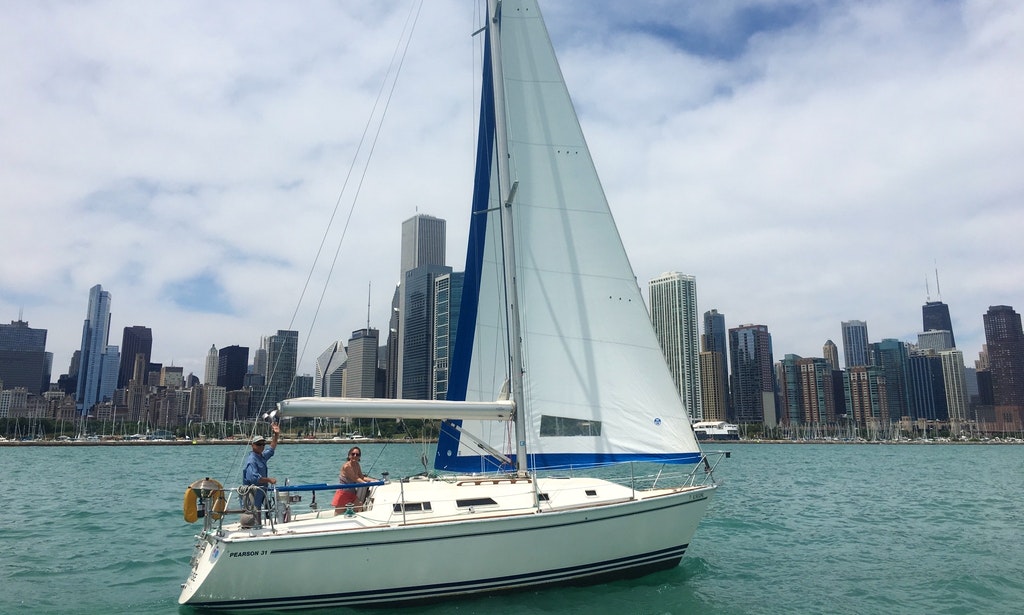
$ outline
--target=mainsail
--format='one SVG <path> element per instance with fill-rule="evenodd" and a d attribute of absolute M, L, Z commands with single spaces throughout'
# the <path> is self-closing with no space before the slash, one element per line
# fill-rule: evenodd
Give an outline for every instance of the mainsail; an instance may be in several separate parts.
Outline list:
<path fill-rule="evenodd" d="M 529 468 L 583 467 L 630 460 L 696 463 L 701 455 L 686 412 L 673 383 L 598 177 L 536 1 L 504 1 L 500 13 L 504 107 L 496 109 L 492 80 L 493 60 L 486 44 L 473 211 L 458 334 L 452 365 L 448 400 L 482 401 L 498 400 L 511 370 L 507 321 L 510 302 L 518 302 L 522 330 L 523 390 L 513 392 L 517 412 L 525 413 Z M 479 447 L 461 438 L 458 430 L 442 428 L 434 467 L 452 471 L 490 471 L 502 465 L 495 457 L 480 457 Z M 500 210 L 507 199 L 512 209 L 517 265 L 515 275 L 519 298 L 506 297 L 503 267 Z M 467 421 L 461 426 L 512 458 L 517 449 L 509 423 Z M 499 195 L 495 146 L 496 113 L 505 113 L 511 194 L 506 200 Z"/>

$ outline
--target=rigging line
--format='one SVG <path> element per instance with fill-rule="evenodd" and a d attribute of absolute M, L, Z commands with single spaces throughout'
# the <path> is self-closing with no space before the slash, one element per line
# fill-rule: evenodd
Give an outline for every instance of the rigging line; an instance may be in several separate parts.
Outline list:
<path fill-rule="evenodd" d="M 410 9 L 404 29 L 392 57 L 392 62 L 374 105 L 374 112 L 379 103 L 392 68 L 394 68 L 394 75 L 389 89 L 365 160 L 337 246 L 320 295 L 300 357 L 304 356 L 307 347 L 334 271 L 358 201 L 362 186 L 369 168 L 369 163 L 372 158 L 403 66 L 422 7 L 422 0 Z M 372 123 L 368 120 L 360 144 L 360 149 Z M 345 181 L 345 187 L 347 187 L 354 166 L 354 162 Z M 395 57 L 398 57 L 397 68 L 395 64 Z M 342 197 L 339 195 L 338 205 Z"/>
<path fill-rule="evenodd" d="M 379 117 L 377 130 L 374 134 L 374 145 L 379 134 L 409 43 L 422 5 L 421 1 L 415 12 L 411 8 L 383 79 L 373 106 L 369 115 L 339 194 L 292 315 L 288 328 L 292 329 L 321 256 L 332 226 L 337 215 L 370 130 L 389 80 L 393 82 L 388 94 L 384 110 Z M 358 197 L 358 189 L 356 195 L 352 200 L 348 216 L 344 227 L 316 309 L 308 331 L 296 359 L 297 366 L 304 358 L 323 299 L 349 225 Z M 277 372 L 280 354 L 278 354 L 270 371 L 270 381 Z M 260 412 L 262 412 L 270 391 L 268 386 L 260 403 Z M 373 151 L 373 145 L 364 163 L 363 178 Z M 396 70 L 396 59 L 401 49 L 402 53 Z M 294 387 L 295 374 L 289 387 L 289 392 Z"/>

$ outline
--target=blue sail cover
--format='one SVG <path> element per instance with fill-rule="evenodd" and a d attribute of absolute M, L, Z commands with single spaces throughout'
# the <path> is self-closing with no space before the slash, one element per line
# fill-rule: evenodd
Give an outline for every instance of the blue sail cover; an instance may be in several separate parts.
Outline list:
<path fill-rule="evenodd" d="M 496 109 L 490 46 L 485 44 L 476 170 L 465 278 L 458 333 L 450 371 L 448 400 L 497 400 L 509 374 L 507 302 L 501 255 L 501 223 L 495 150 L 495 113 L 505 113 L 509 155 L 509 184 L 517 187 L 512 203 L 524 369 L 523 391 L 514 392 L 517 411 L 524 413 L 530 469 L 580 468 L 624 461 L 698 462 L 700 450 L 656 338 L 645 305 L 613 219 L 535 0 L 504 0 L 500 20 L 504 107 Z M 508 468 L 492 455 L 482 455 L 479 445 L 445 423 L 440 434 L 435 463 L 436 469 L 460 472 L 485 472 Z M 514 430 L 510 422 L 464 421 L 460 426 L 508 458 L 515 458 Z"/>

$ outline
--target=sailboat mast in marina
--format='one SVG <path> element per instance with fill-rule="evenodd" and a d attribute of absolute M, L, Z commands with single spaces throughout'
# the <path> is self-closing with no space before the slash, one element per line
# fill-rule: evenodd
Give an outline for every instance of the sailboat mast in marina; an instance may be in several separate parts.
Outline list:
<path fill-rule="evenodd" d="M 436 419 L 441 425 L 433 473 L 374 482 L 357 510 L 299 509 L 298 492 L 346 490 L 354 485 L 273 486 L 263 510 L 253 510 L 233 491 L 209 479 L 195 482 L 186 493 L 185 516 L 193 518 L 196 505 L 216 513 L 205 515 L 179 603 L 208 608 L 284 608 L 405 603 L 566 583 L 596 582 L 676 566 L 687 549 L 717 487 L 712 472 L 717 459 L 701 451 L 667 367 L 585 141 L 538 6 L 534 0 L 490 0 L 486 26 L 476 172 L 460 320 L 452 359 L 448 400 L 297 398 L 280 402 L 280 414 L 295 417 Z"/>

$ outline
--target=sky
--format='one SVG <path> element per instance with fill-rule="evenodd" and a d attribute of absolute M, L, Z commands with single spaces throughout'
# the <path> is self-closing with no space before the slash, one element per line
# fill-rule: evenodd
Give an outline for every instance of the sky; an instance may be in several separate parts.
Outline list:
<path fill-rule="evenodd" d="M 0 290 L 0 323 L 22 319 L 47 330 L 55 381 L 80 346 L 90 287 L 100 283 L 112 295 L 110 344 L 120 345 L 123 327 L 143 324 L 153 330 L 153 360 L 202 376 L 209 347 L 256 346 L 279 329 L 299 330 L 300 373 L 312 373 L 315 359 L 329 344 L 368 324 L 384 331 L 398 278 L 401 221 L 421 212 L 447 219 L 448 265 L 463 269 L 470 206 L 479 82 L 479 3 L 451 1 L 164 2 L 0 0 Z M 926 299 L 948 303 L 958 345 L 970 367 L 984 344 L 983 315 L 990 305 L 1024 307 L 1024 4 L 1010 0 L 803 1 L 747 0 L 706 2 L 602 0 L 540 4 L 639 285 L 672 270 L 696 276 L 699 310 L 724 312 L 727 326 L 767 324 L 777 361 L 787 354 L 820 356 L 826 339 L 841 345 L 841 320 L 866 320 L 870 339 L 916 340 Z"/>

